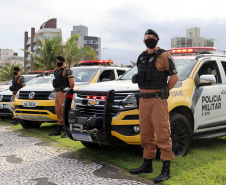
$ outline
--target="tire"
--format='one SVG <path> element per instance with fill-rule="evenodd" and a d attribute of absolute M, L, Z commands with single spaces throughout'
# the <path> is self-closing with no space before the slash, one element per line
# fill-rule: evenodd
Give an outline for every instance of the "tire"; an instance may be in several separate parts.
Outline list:
<path fill-rule="evenodd" d="M 94 143 L 93 143 L 82 141 L 81 142 L 86 148 L 93 149 L 97 149 L 102 147 L 98 144 Z"/>
<path fill-rule="evenodd" d="M 36 123 L 26 120 L 20 120 L 21 126 L 26 129 L 33 128 L 39 128 L 41 125 L 41 123 Z"/>
<path fill-rule="evenodd" d="M 188 152 L 190 147 L 191 141 L 191 129 L 188 121 L 184 115 L 177 113 L 175 113 L 170 116 L 171 133 L 172 145 L 172 149 L 176 157 L 180 157 L 185 156 Z"/>

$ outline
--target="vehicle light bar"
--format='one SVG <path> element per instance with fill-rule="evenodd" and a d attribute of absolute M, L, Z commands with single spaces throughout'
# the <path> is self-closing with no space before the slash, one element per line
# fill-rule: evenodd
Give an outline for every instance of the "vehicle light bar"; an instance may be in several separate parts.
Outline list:
<path fill-rule="evenodd" d="M 80 60 L 79 65 L 90 65 L 105 64 L 109 64 L 107 65 L 113 64 L 113 61 L 111 60 L 89 60 L 87 61 L 81 61 Z"/>
<path fill-rule="evenodd" d="M 216 48 L 212 47 L 190 47 L 186 48 L 175 48 L 167 50 L 170 54 L 185 54 L 198 53 L 202 53 L 209 52 L 214 53 L 216 50 Z"/>

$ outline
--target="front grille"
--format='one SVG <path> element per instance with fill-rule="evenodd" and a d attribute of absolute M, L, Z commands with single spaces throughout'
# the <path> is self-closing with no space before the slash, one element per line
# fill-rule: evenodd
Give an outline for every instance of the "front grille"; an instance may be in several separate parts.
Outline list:
<path fill-rule="evenodd" d="M 82 115 L 91 116 L 95 115 L 98 117 L 103 116 L 104 113 L 105 101 L 100 98 L 101 97 L 105 96 L 106 98 L 106 94 L 94 94 L 89 93 L 85 94 L 77 94 L 76 103 L 76 108 L 79 109 Z M 127 97 L 129 95 L 124 93 L 123 93 L 118 94 L 120 93 L 114 95 L 114 103 L 113 107 L 117 109 L 118 107 L 118 110 L 123 99 Z M 95 96 L 96 97 L 97 97 L 95 101 L 99 102 L 98 103 L 91 106 L 90 105 L 88 102 L 93 101 L 93 98 L 91 98 Z M 115 112 L 110 114 L 113 116 L 114 116 L 118 113 Z M 87 97 L 90 97 L 88 100 Z"/>
<path fill-rule="evenodd" d="M 11 102 L 12 95 L 3 95 L 2 103 L 3 102 Z"/>
<path fill-rule="evenodd" d="M 31 100 L 48 100 L 48 98 L 51 93 L 52 92 L 46 91 L 31 91 L 35 93 L 34 98 Z M 30 91 L 20 91 L 19 94 L 19 99 L 29 99 L 29 94 L 32 92 Z"/>
<path fill-rule="evenodd" d="M 90 116 L 92 115 L 96 115 L 98 117 L 103 116 L 104 111 L 104 107 L 87 106 L 77 105 L 76 108 L 80 110 L 80 112 L 84 115 Z"/>

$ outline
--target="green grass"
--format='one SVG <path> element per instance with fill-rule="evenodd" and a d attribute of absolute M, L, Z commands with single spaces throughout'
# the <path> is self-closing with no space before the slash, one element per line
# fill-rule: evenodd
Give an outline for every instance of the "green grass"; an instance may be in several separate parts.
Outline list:
<path fill-rule="evenodd" d="M 226 137 L 220 137 L 222 138 L 192 142 L 190 152 L 184 157 L 178 157 L 171 162 L 171 178 L 161 184 L 170 185 L 221 185 L 226 184 Z M 77 141 L 73 141 L 68 138 L 64 139 L 59 136 L 52 137 L 47 135 L 55 129 L 55 124 L 50 123 L 46 123 L 42 125 L 39 129 L 23 129 L 20 124 L 16 126 L 9 124 L 9 120 L 0 121 L 0 125 L 9 126 L 14 130 L 19 132 L 25 135 L 32 136 L 40 138 L 45 142 L 51 142 L 52 145 L 63 149 L 67 149 L 75 153 L 77 157 L 81 158 L 83 160 L 85 159 L 108 163 L 121 168 L 129 172 L 129 169 L 138 167 L 143 163 L 142 155 L 142 151 L 140 147 L 132 146 L 126 146 L 115 148 L 109 147 L 105 147 L 98 149 L 88 149 L 84 147 L 81 143 Z M 161 169 L 162 165 L 161 161 L 156 159 L 153 163 L 154 172 L 150 174 L 140 174 L 139 176 L 143 178 L 152 180 L 160 174 Z"/>

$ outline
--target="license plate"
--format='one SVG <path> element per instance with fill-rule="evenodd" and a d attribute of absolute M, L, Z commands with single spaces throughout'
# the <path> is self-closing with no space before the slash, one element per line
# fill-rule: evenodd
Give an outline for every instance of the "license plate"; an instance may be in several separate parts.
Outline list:
<path fill-rule="evenodd" d="M 0 104 L 0 109 L 3 109 L 3 104 Z"/>
<path fill-rule="evenodd" d="M 25 107 L 34 107 L 38 106 L 38 102 L 34 102 L 26 101 L 21 103 L 23 104 L 22 105 Z"/>
<path fill-rule="evenodd" d="M 72 135 L 73 139 L 81 141 L 84 141 L 93 142 L 91 137 L 90 134 L 82 133 L 72 133 Z"/>

